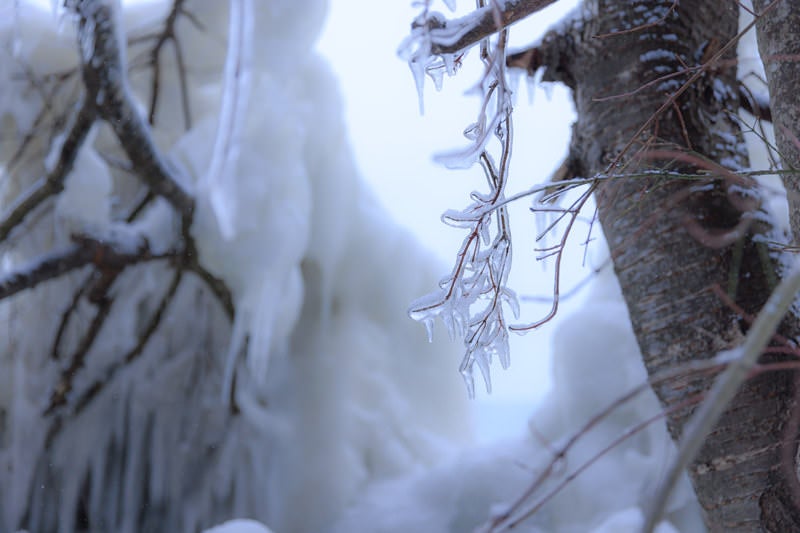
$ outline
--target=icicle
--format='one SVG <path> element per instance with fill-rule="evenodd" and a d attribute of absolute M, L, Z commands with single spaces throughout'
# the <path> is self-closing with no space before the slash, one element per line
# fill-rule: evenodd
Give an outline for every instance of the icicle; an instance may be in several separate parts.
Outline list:
<path fill-rule="evenodd" d="M 425 67 L 421 62 L 412 60 L 409 62 L 409 66 L 412 72 L 418 97 L 419 114 L 424 116 L 424 91 L 425 71 Z"/>
<path fill-rule="evenodd" d="M 221 398 L 224 405 L 228 407 L 230 400 L 234 374 L 238 358 L 245 340 L 247 332 L 245 312 L 241 311 L 235 316 L 230 344 L 226 357 L 221 390 Z"/>
<path fill-rule="evenodd" d="M 490 353 L 485 350 L 479 350 L 477 355 L 474 358 L 474 362 L 476 362 L 480 370 L 483 379 L 487 394 L 491 394 L 492 391 L 490 371 L 491 357 Z"/>
<path fill-rule="evenodd" d="M 253 23 L 254 16 L 252 0 L 231 0 L 228 36 L 228 46 L 224 74 L 224 83 L 218 128 L 208 172 L 205 177 L 204 185 L 213 191 L 209 196 L 223 238 L 230 239 L 235 235 L 234 219 L 236 212 L 235 198 L 232 197 L 232 184 L 223 184 L 223 180 L 232 180 L 237 161 L 237 150 L 246 116 L 249 92 L 252 63 Z"/>
<path fill-rule="evenodd" d="M 473 375 L 472 366 L 470 362 L 464 362 L 461 367 L 460 372 L 464 381 L 465 385 L 467 389 L 468 396 L 471 400 L 475 398 L 475 390 L 474 379 Z"/>

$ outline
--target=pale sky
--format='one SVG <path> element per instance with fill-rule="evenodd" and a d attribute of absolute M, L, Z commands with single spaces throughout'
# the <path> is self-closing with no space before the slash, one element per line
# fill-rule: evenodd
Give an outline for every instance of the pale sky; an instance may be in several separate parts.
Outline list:
<path fill-rule="evenodd" d="M 477 54 L 467 56 L 463 70 L 454 78 L 445 79 L 444 88 L 439 94 L 429 82 L 425 92 L 425 116 L 419 116 L 417 95 L 410 70 L 395 54 L 416 12 L 409 0 L 332 0 L 328 20 L 318 48 L 331 62 L 342 86 L 350 135 L 360 169 L 392 216 L 410 229 L 443 261 L 442 277 L 448 273 L 464 232 L 441 224 L 439 217 L 446 210 L 466 207 L 470 191 L 483 186 L 483 178 L 478 167 L 467 171 L 451 171 L 432 163 L 432 154 L 467 144 L 461 133 L 474 118 L 480 99 L 463 94 L 480 76 Z M 574 116 L 568 91 L 560 87 L 533 87 L 521 79 L 515 110 L 515 141 L 510 192 L 522 191 L 546 179 L 564 158 L 569 140 L 569 129 Z M 497 362 L 492 369 L 493 393 L 487 397 L 481 382 L 476 384 L 479 431 L 498 436 L 522 430 L 523 424 L 546 389 L 549 378 L 550 337 L 555 325 L 550 324 L 522 338 L 512 334 L 511 368 L 504 372 Z M 532 250 L 537 226 L 526 199 L 512 208 L 512 231 L 515 239 L 514 260 L 510 283 L 519 294 L 545 296 L 551 293 L 553 268 L 536 263 Z M 518 48 L 536 40 L 549 27 L 577 4 L 577 0 L 562 0 L 511 30 L 511 44 Z M 581 266 L 582 250 L 578 244 L 565 262 L 563 291 L 588 274 Z M 532 322 L 546 313 L 549 305 L 523 304 L 521 322 Z M 563 317 L 580 302 L 582 294 L 565 302 L 559 312 Z M 470 9 L 474 2 L 458 1 L 460 13 Z M 576 244 L 586 236 L 586 224 L 576 234 Z M 433 8 L 448 13 L 442 1 Z"/>

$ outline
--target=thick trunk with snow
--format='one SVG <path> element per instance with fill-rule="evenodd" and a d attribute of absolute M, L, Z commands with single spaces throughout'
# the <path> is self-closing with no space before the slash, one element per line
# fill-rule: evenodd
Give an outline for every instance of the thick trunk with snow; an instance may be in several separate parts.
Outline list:
<path fill-rule="evenodd" d="M 724 49 L 737 32 L 738 8 L 735 2 L 708 0 L 676 3 L 669 0 L 600 0 L 592 3 L 582 22 L 569 24 L 549 37 L 540 48 L 547 77 L 563 81 L 573 88 L 578 117 L 571 149 L 571 165 L 578 176 L 627 174 L 626 178 L 609 177 L 596 188 L 599 214 L 645 363 L 651 377 L 693 361 L 708 359 L 739 344 L 748 325 L 725 299 L 725 294 L 748 313 L 756 313 L 766 300 L 777 275 L 767 246 L 754 237 L 771 230 L 763 220 L 746 220 L 759 212 L 747 185 L 721 167 L 734 171 L 747 167 L 747 156 L 734 115 L 738 109 L 734 45 Z M 800 509 L 793 504 L 795 434 L 786 435 L 794 397 L 793 375 L 788 372 L 766 372 L 748 380 L 690 467 L 690 474 L 711 531 L 799 531 Z M 694 404 L 710 383 L 708 374 L 692 375 L 688 370 L 682 378 L 656 382 L 653 387 L 668 413 L 668 425 L 673 437 L 678 438 Z M 707 173 L 709 177 L 681 178 L 672 173 Z M 719 54 L 719 60 L 702 70 L 695 68 Z"/>

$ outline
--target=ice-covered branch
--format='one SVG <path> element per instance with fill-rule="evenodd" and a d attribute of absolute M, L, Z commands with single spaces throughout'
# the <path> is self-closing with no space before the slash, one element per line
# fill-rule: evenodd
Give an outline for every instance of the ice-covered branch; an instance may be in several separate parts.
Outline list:
<path fill-rule="evenodd" d="M 160 254 L 152 254 L 146 239 L 136 235 L 129 235 L 122 238 L 115 238 L 114 235 L 100 237 L 83 234 L 73 237 L 74 244 L 64 249 L 42 256 L 0 279 L 0 300 L 4 299 L 24 290 L 36 287 L 41 283 L 54 279 L 72 271 L 91 264 L 102 270 L 121 270 L 133 264 L 160 259 L 178 257 L 180 252 L 170 251 Z"/>
<path fill-rule="evenodd" d="M 490 368 L 493 358 L 498 357 L 503 368 L 509 367 L 508 325 L 504 314 L 507 306 L 517 318 L 519 310 L 515 293 L 506 286 L 512 255 L 510 225 L 505 196 L 513 138 L 511 92 L 507 85 L 504 60 L 508 31 L 502 31 L 493 47 L 487 40 L 481 46 L 481 56 L 485 69 L 481 86 L 484 96 L 477 120 L 466 129 L 465 135 L 471 142 L 466 149 L 438 156 L 438 161 L 449 167 L 468 168 L 478 162 L 482 168 L 490 190 L 486 193 L 472 192 L 472 204 L 462 211 L 450 210 L 442 216 L 445 223 L 470 230 L 456 258 L 456 264 L 450 275 L 440 283 L 440 290 L 415 301 L 409 311 L 411 317 L 425 324 L 430 334 L 434 319 L 441 318 L 452 338 L 463 337 L 465 353 L 459 370 L 464 378 L 470 397 L 474 396 L 473 368 L 477 365 L 484 379 L 487 391 L 491 391 Z M 499 144 L 497 160 L 490 154 L 489 139 L 495 139 Z"/>
<path fill-rule="evenodd" d="M 61 192 L 66 177 L 72 169 L 81 147 L 87 136 L 95 119 L 95 111 L 90 102 L 84 100 L 75 114 L 61 145 L 57 161 L 48 170 L 47 174 L 39 180 L 27 191 L 10 206 L 0 220 L 0 243 L 4 240 L 14 228 L 18 226 L 33 210 L 49 197 Z"/>
<path fill-rule="evenodd" d="M 444 19 L 439 16 L 433 16 L 420 20 L 416 20 L 412 25 L 412 32 L 420 30 L 430 32 L 431 36 L 431 55 L 451 54 L 472 46 L 489 36 L 537 12 L 555 2 L 557 0 L 497 0 L 498 9 L 493 5 L 480 8 L 463 17 L 449 20 Z"/>
<path fill-rule="evenodd" d="M 115 20 L 112 7 L 104 0 L 82 0 L 71 4 L 79 17 L 78 40 L 84 84 L 90 99 L 97 108 L 98 115 L 110 125 L 131 162 L 134 172 L 157 194 L 163 197 L 185 218 L 190 218 L 194 208 L 194 200 L 185 187 L 176 171 L 168 166 L 166 161 L 153 142 L 148 126 L 138 109 L 127 83 L 127 66 L 123 56 L 122 37 Z"/>

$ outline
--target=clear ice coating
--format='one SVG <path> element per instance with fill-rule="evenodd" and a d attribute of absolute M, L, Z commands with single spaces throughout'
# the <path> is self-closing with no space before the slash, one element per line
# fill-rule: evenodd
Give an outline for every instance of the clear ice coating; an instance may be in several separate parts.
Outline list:
<path fill-rule="evenodd" d="M 456 258 L 456 265 L 450 275 L 440 283 L 440 289 L 414 302 L 409 311 L 410 317 L 423 323 L 430 334 L 434 320 L 441 320 L 450 336 L 463 339 L 465 352 L 460 368 L 470 396 L 474 396 L 473 369 L 477 364 L 488 392 L 491 390 L 490 367 L 495 356 L 506 369 L 510 363 L 507 322 L 504 315 L 507 307 L 516 318 L 520 310 L 515 293 L 506 287 L 511 258 L 510 231 L 504 197 L 511 143 L 511 91 L 507 83 L 504 62 L 493 55 L 501 54 L 501 48 L 488 40 L 484 42 L 489 55 L 483 59 L 486 71 L 475 92 L 483 98 L 476 119 L 465 128 L 463 134 L 469 143 L 464 147 L 435 154 L 433 160 L 451 169 L 468 169 L 480 163 L 489 184 L 489 191 L 475 191 L 470 196 L 471 204 L 463 210 L 448 209 L 442 217 L 444 223 L 467 231 L 467 235 Z M 421 13 L 413 23 L 411 33 L 400 46 L 399 55 L 410 64 L 422 106 L 425 73 L 431 76 L 437 89 L 441 88 L 444 74 L 454 75 L 466 50 L 445 54 L 432 54 L 434 48 L 453 45 L 479 22 L 481 9 L 451 21 L 429 10 L 430 2 L 425 2 Z"/>

